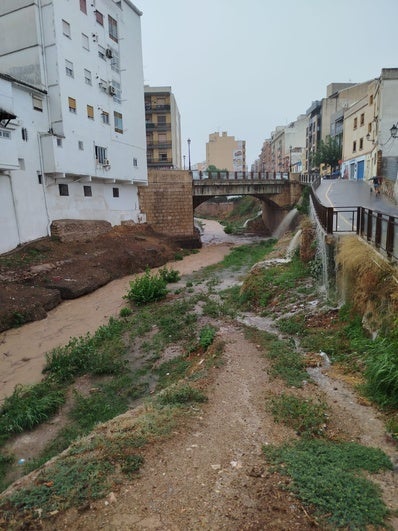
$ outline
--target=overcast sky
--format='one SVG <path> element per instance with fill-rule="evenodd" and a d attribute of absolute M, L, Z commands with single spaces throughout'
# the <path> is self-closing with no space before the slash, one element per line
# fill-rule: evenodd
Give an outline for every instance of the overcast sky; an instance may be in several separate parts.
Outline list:
<path fill-rule="evenodd" d="M 205 160 L 205 146 L 210 133 L 226 131 L 237 139 L 246 140 L 247 162 L 249 166 L 258 157 L 263 142 L 278 125 L 286 125 L 308 109 L 312 102 L 326 96 L 326 86 L 332 82 L 362 82 L 379 76 L 383 67 L 398 67 L 398 0 L 244 0 L 132 0 L 143 13 L 141 20 L 145 84 L 156 86 L 171 86 L 181 114 L 182 136 L 182 152 L 187 156 L 187 139 L 191 138 L 191 164 Z"/>

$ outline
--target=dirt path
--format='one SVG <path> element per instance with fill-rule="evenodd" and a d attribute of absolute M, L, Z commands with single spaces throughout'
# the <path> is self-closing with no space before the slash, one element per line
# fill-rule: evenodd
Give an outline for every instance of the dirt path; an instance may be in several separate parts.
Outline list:
<path fill-rule="evenodd" d="M 111 316 L 115 316 L 125 304 L 123 298 L 129 288 L 129 281 L 135 277 L 134 275 L 115 280 L 94 292 L 82 297 L 64 302 L 51 311 L 44 320 L 29 323 L 19 328 L 8 330 L 0 334 L 0 400 L 11 394 L 16 384 L 30 384 L 39 382 L 42 377 L 42 372 L 45 362 L 45 353 L 58 346 L 66 344 L 70 338 L 84 335 L 88 332 L 92 333 L 100 326 L 106 323 Z M 182 260 L 167 264 L 183 274 L 188 274 L 205 266 L 219 262 L 229 251 L 237 238 L 229 237 L 227 242 L 222 243 L 223 233 L 221 226 L 216 221 L 207 221 L 206 238 L 213 241 L 213 245 L 206 245 L 196 254 L 189 255 Z"/>
<path fill-rule="evenodd" d="M 73 511 L 55 525 L 57 529 L 120 530 L 244 530 L 265 529 L 270 530 L 311 529 L 311 523 L 299 503 L 279 491 L 278 487 L 266 471 L 261 450 L 263 444 L 280 442 L 293 434 L 289 430 L 278 425 L 277 430 L 265 407 L 265 400 L 272 388 L 275 393 L 275 382 L 270 383 L 266 370 L 266 362 L 256 347 L 245 339 L 241 330 L 233 325 L 223 325 L 219 332 L 226 340 L 225 365 L 218 369 L 208 391 L 209 403 L 197 413 L 189 428 L 153 450 L 141 471 L 140 478 L 109 497 L 93 505 L 91 510 L 83 514 Z M 45 528 L 54 529 L 54 522 Z"/>

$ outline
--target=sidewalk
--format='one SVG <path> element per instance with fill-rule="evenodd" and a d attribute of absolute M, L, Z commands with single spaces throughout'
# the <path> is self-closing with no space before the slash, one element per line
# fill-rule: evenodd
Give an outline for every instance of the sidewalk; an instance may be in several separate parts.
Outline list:
<path fill-rule="evenodd" d="M 350 181 L 337 179 L 339 180 L 322 180 L 320 186 L 314 191 L 323 205 L 329 207 L 353 207 L 360 206 L 384 213 L 393 216 L 398 217 L 398 205 L 393 204 L 390 200 L 381 194 L 378 197 L 374 192 L 370 192 L 371 188 L 368 183 L 361 181 Z"/>

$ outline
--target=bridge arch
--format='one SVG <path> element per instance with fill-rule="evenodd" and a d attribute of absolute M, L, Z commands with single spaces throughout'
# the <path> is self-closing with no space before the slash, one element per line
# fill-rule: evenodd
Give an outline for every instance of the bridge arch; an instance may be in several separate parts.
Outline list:
<path fill-rule="evenodd" d="M 201 178 L 195 178 L 195 172 L 180 170 L 149 170 L 148 175 L 148 186 L 139 187 L 140 206 L 142 211 L 146 216 L 146 220 L 156 231 L 167 235 L 187 246 L 192 245 L 192 241 L 198 239 L 194 224 L 194 209 L 202 203 L 215 196 L 250 195 L 256 197 L 261 201 L 263 213 L 263 222 L 271 234 L 287 213 L 298 200 L 301 195 L 302 186 L 299 181 L 286 174 L 268 174 L 237 172 L 216 172 Z"/>

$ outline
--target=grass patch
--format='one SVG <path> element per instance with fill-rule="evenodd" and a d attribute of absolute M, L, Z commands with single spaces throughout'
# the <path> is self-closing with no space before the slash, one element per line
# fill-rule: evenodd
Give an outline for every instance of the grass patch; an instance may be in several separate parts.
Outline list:
<path fill-rule="evenodd" d="M 253 309 L 267 307 L 274 298 L 281 300 L 290 296 L 294 295 L 294 289 L 298 287 L 300 281 L 308 277 L 308 267 L 302 262 L 296 253 L 289 263 L 258 270 L 247 277 L 241 289 L 241 299 L 243 304 L 247 307 Z"/>
<path fill-rule="evenodd" d="M 281 422 L 286 425 L 291 427 L 300 435 L 307 437 L 322 435 L 324 431 L 324 426 L 327 420 L 327 407 L 325 403 L 321 402 L 316 402 L 312 400 L 300 398 L 290 394 L 282 393 L 281 395 L 273 397 L 270 401 L 270 409 L 276 422 Z"/>
<path fill-rule="evenodd" d="M 205 396 L 203 392 L 187 384 L 172 386 L 167 388 L 158 395 L 157 402 L 162 405 L 171 405 L 178 406 L 190 404 L 195 403 L 202 403 L 208 400 L 206 396 Z"/>
<path fill-rule="evenodd" d="M 49 419 L 59 408 L 65 402 L 65 391 L 49 381 L 44 381 L 38 384 L 30 386 L 17 386 L 9 397 L 6 397 L 0 409 L 0 444 L 2 444 L 14 434 L 23 432 L 25 430 L 30 430 L 39 424 Z"/>
<path fill-rule="evenodd" d="M 292 317 L 282 318 L 277 321 L 277 325 L 280 331 L 287 334 L 301 336 L 305 335 L 306 331 L 305 316 L 302 314 L 297 314 Z"/>
<path fill-rule="evenodd" d="M 263 448 L 267 461 L 277 466 L 278 471 L 289 476 L 292 480 L 291 489 L 306 505 L 315 507 L 318 516 L 324 518 L 332 528 L 362 529 L 369 525 L 382 526 L 388 513 L 387 509 L 382 500 L 380 489 L 364 477 L 362 470 L 372 473 L 392 468 L 390 460 L 381 450 L 362 446 L 355 443 L 343 442 L 329 442 L 316 440 L 302 440 L 293 444 L 287 444 L 281 447 L 267 446 Z"/>
<path fill-rule="evenodd" d="M 201 347 L 205 350 L 213 343 L 217 330 L 216 328 L 210 325 L 207 325 L 201 329 L 199 337 L 199 343 Z"/>
<path fill-rule="evenodd" d="M 248 327 L 245 330 L 245 336 L 255 344 L 260 344 L 264 350 L 264 354 L 271 362 L 271 367 L 270 372 L 271 376 L 281 378 L 288 386 L 301 387 L 305 381 L 309 381 L 309 376 L 306 370 L 305 363 L 301 355 L 297 352 L 293 341 L 289 340 L 280 340 L 273 334 Z"/>

